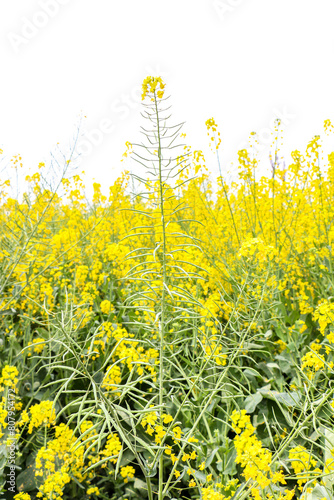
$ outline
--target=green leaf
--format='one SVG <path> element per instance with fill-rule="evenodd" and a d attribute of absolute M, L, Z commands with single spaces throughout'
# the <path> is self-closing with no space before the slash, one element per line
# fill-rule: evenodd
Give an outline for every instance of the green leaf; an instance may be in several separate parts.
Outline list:
<path fill-rule="evenodd" d="M 193 474 L 198 480 L 203 482 L 204 484 L 206 481 L 206 475 L 201 471 L 196 470 Z"/>
<path fill-rule="evenodd" d="M 262 395 L 266 395 L 266 396 L 272 392 L 270 389 L 271 389 L 271 384 L 268 384 L 262 387 L 263 388 L 258 389 L 258 393 L 259 391 Z"/>
<path fill-rule="evenodd" d="M 37 488 L 35 473 L 36 468 L 32 465 L 30 465 L 23 471 L 18 475 L 16 479 L 16 483 L 18 491 L 23 492 L 28 492 L 33 490 Z"/>
<path fill-rule="evenodd" d="M 225 453 L 224 468 L 222 471 L 222 463 L 217 463 L 217 469 L 221 471 L 224 475 L 233 476 L 235 473 L 237 469 L 236 470 L 236 465 L 235 461 L 237 456 L 236 448 L 235 450 L 234 445 L 226 455 Z"/>
<path fill-rule="evenodd" d="M 247 375 L 253 377 L 258 377 L 262 378 L 261 374 L 256 370 L 252 368 L 248 367 L 243 372 L 247 377 Z"/>
<path fill-rule="evenodd" d="M 283 373 L 288 373 L 291 371 L 292 365 L 291 367 L 291 362 L 288 360 L 282 355 L 276 355 L 275 358 L 276 359 L 279 361 L 279 365 Z"/>
<path fill-rule="evenodd" d="M 4 456 L 3 455 L 0 459 L 0 471 L 3 470 L 4 467 L 7 461 L 6 457 Z"/>
<path fill-rule="evenodd" d="M 321 484 L 317 484 L 310 493 L 308 493 L 303 491 L 304 499 L 305 500 L 321 500 L 325 499 L 329 500 L 333 500 L 333 495 L 331 495 L 325 487 L 320 485 Z"/>
<path fill-rule="evenodd" d="M 302 399 L 302 395 L 300 391 L 297 391 L 289 393 L 285 392 L 281 393 L 279 393 L 275 391 L 271 391 L 274 398 L 277 401 L 288 407 L 294 407 L 298 405 L 298 404 Z"/>
<path fill-rule="evenodd" d="M 249 413 L 253 413 L 258 404 L 262 401 L 263 397 L 259 392 L 256 392 L 256 393 L 249 396 L 245 399 L 244 403 L 244 407 L 248 414 Z"/>
<path fill-rule="evenodd" d="M 276 363 L 267 363 L 267 367 L 270 368 L 275 368 L 280 370 L 280 366 Z"/>
<path fill-rule="evenodd" d="M 215 455 L 219 449 L 218 445 L 217 448 L 216 446 L 210 455 L 207 459 L 204 466 L 209 467 Z"/>
<path fill-rule="evenodd" d="M 146 482 L 145 482 L 140 479 L 136 478 L 134 484 L 134 488 L 139 489 L 141 489 L 147 491 L 147 487 Z"/>

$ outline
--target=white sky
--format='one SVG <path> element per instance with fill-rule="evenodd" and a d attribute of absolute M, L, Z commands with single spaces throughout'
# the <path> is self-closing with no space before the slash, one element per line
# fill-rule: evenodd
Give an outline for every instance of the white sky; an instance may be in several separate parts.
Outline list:
<path fill-rule="evenodd" d="M 285 117 L 285 150 L 302 149 L 315 134 L 322 134 L 324 118 L 334 119 L 333 55 L 334 43 L 334 0 L 10 0 L 1 0 L 0 5 L 0 55 L 1 59 L 0 108 L 0 145 L 7 158 L 20 152 L 26 166 L 34 169 L 40 161 L 48 161 L 58 141 L 63 151 L 67 151 L 81 112 L 85 116 L 81 148 L 83 152 L 80 169 L 86 171 L 87 177 L 109 185 L 125 166 L 120 161 L 126 142 L 138 139 L 139 125 L 144 123 L 140 117 L 140 89 L 143 78 L 149 74 L 162 76 L 167 84 L 166 89 L 171 96 L 174 121 L 186 121 L 187 139 L 194 149 L 204 149 L 210 169 L 216 173 L 216 161 L 209 152 L 205 121 L 213 116 L 219 125 L 223 143 L 221 160 L 226 171 L 252 130 L 261 133 L 261 155 L 266 158 L 268 151 L 268 132 L 277 113 Z M 101 133 L 101 123 L 112 129 Z"/>

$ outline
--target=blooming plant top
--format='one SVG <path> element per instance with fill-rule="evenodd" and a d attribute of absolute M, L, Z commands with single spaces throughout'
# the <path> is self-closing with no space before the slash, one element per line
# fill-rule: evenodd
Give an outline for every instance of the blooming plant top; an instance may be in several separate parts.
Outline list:
<path fill-rule="evenodd" d="M 218 127 L 216 122 L 215 122 L 214 118 L 209 118 L 211 119 L 206 120 L 205 124 L 208 130 L 207 134 L 210 138 L 211 141 L 215 141 L 215 146 L 215 150 L 218 150 L 221 143 L 220 132 L 218 131 Z M 218 139 L 216 142 L 215 139 L 215 135 L 216 131 L 218 135 Z M 210 141 L 210 146 L 212 149 L 212 145 Z M 210 137 L 210 133 L 212 134 Z"/>
<path fill-rule="evenodd" d="M 142 86 L 142 100 L 144 100 L 147 95 L 156 93 L 157 97 L 160 99 L 163 97 L 164 93 L 165 84 L 162 79 L 161 77 L 155 77 L 149 76 L 144 79 Z M 151 98 L 152 102 L 154 99 L 152 96 Z M 157 88 L 161 89 L 157 91 Z"/>

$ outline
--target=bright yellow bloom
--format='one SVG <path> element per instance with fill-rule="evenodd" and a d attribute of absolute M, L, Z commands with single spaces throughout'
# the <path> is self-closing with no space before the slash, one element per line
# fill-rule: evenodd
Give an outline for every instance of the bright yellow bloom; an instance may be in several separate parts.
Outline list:
<path fill-rule="evenodd" d="M 119 366 L 115 365 L 107 368 L 107 373 L 103 380 L 101 387 L 106 389 L 106 390 L 111 392 L 115 390 L 116 389 L 118 385 L 120 385 L 122 380 L 121 375 L 121 370 Z M 119 396 L 122 394 L 118 391 L 115 395 Z"/>
<path fill-rule="evenodd" d="M 163 414 L 162 417 L 164 425 L 165 424 L 167 424 L 173 421 L 173 417 L 171 415 L 167 414 Z"/>
<path fill-rule="evenodd" d="M 306 449 L 306 448 L 300 445 L 296 447 L 289 450 L 289 458 L 291 462 L 292 467 L 295 473 L 299 478 L 298 480 L 299 488 L 302 491 L 304 483 L 310 479 L 310 473 L 311 469 L 315 466 L 317 462 Z"/>
<path fill-rule="evenodd" d="M 15 388 L 18 382 L 18 378 L 19 373 L 16 367 L 8 365 L 6 365 L 2 370 L 2 375 L 0 379 L 0 385 L 3 384 L 7 387 L 11 388 Z"/>
<path fill-rule="evenodd" d="M 125 467 L 121 467 L 120 473 L 123 478 L 124 478 L 124 483 L 127 483 L 129 479 L 131 479 L 133 478 L 135 473 L 135 469 L 131 466 L 123 466 Z"/>
<path fill-rule="evenodd" d="M 144 79 L 142 86 L 142 100 L 144 100 L 147 95 L 156 93 L 156 94 L 159 99 L 163 98 L 165 85 L 161 77 L 155 77 L 149 76 Z M 157 91 L 157 89 L 159 86 L 161 90 Z M 154 100 L 153 98 L 150 99 Z"/>
<path fill-rule="evenodd" d="M 20 492 L 22 493 L 19 493 L 14 496 L 14 500 L 31 500 L 30 494 L 26 493 Z"/>
<path fill-rule="evenodd" d="M 100 493 L 98 487 L 91 487 L 89 488 L 88 488 L 86 492 L 88 495 L 92 495 L 93 494 L 98 496 Z"/>
<path fill-rule="evenodd" d="M 34 428 L 37 428 L 43 425 L 50 427 L 50 425 L 54 425 L 56 420 L 56 414 L 53 408 L 53 401 L 42 401 L 40 404 L 36 404 L 29 408 L 30 414 L 30 421 L 28 431 L 29 434 L 31 434 Z"/>
<path fill-rule="evenodd" d="M 28 356 L 30 357 L 32 354 L 34 352 L 38 354 L 39 354 L 43 351 L 44 347 L 46 344 L 45 340 L 42 338 L 37 338 L 32 341 L 28 343 L 28 346 L 34 346 L 28 349 Z"/>
<path fill-rule="evenodd" d="M 108 300 L 103 300 L 100 305 L 101 312 L 102 312 L 106 314 L 111 314 L 109 313 L 114 312 L 114 307 L 112 303 Z"/>
<path fill-rule="evenodd" d="M 117 462 L 117 458 L 122 448 L 122 445 L 117 434 L 113 433 L 114 434 L 110 434 L 107 438 L 107 441 L 105 447 L 102 452 L 104 456 L 109 458 L 110 462 L 115 463 Z"/>

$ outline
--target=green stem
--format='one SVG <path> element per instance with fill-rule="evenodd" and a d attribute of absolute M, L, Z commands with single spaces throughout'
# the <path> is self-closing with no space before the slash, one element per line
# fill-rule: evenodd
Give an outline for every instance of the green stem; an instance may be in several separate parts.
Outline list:
<path fill-rule="evenodd" d="M 148 492 L 148 496 L 149 500 L 153 500 L 153 495 L 152 490 L 151 481 L 149 477 L 146 477 L 147 488 Z"/>
<path fill-rule="evenodd" d="M 154 93 L 155 108 L 157 124 L 158 150 L 159 168 L 159 182 L 160 204 L 162 227 L 163 248 L 162 257 L 163 276 L 161 301 L 160 332 L 160 344 L 159 367 L 159 405 L 160 409 L 159 412 L 161 417 L 163 410 L 163 366 L 164 346 L 165 312 L 165 288 L 167 276 L 166 269 L 166 232 L 164 208 L 164 195 L 162 173 L 161 139 L 160 134 L 160 127 L 156 93 Z M 163 465 L 163 453 L 161 452 L 159 463 L 159 485 L 158 496 L 159 500 L 163 500 L 163 474 L 164 470 Z"/>

